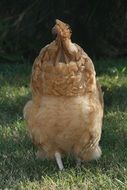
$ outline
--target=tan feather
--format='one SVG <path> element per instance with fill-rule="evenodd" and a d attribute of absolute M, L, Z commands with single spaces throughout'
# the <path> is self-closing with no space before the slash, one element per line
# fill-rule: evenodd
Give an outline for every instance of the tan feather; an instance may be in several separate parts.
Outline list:
<path fill-rule="evenodd" d="M 56 19 L 56 24 L 52 30 L 58 35 L 55 40 L 42 49 L 39 55 L 35 60 L 32 71 L 31 83 L 32 95 L 32 100 L 25 105 L 24 113 L 30 135 L 34 142 L 47 158 L 54 158 L 57 152 L 64 156 L 64 154 L 71 153 L 85 161 L 97 158 L 102 154 L 99 146 L 99 142 L 101 137 L 101 133 L 103 113 L 103 98 L 100 86 L 96 80 L 94 65 L 89 57 L 80 46 L 71 42 L 71 32 L 68 25 Z"/>

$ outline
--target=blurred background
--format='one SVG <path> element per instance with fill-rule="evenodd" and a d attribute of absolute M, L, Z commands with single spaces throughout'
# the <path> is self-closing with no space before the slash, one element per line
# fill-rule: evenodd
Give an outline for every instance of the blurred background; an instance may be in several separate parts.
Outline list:
<path fill-rule="evenodd" d="M 95 59 L 106 58 L 123 58 L 127 57 L 127 0 L 60 0 L 0 0 L 0 62 L 19 62 L 23 63 L 24 59 L 32 62 L 37 55 L 41 48 L 53 40 L 51 29 L 55 23 L 56 18 L 60 19 L 70 25 L 73 32 L 72 37 L 72 41 L 80 45 L 91 57 Z"/>

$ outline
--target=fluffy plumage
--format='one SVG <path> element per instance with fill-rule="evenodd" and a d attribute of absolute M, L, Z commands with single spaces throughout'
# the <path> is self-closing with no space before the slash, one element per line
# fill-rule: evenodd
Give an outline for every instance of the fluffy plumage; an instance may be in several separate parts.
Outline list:
<path fill-rule="evenodd" d="M 99 142 L 101 137 L 101 133 L 103 113 L 103 98 L 100 86 L 95 77 L 95 71 L 94 66 L 91 60 L 81 47 L 71 42 L 71 32 L 69 26 L 58 20 L 56 20 L 56 24 L 52 30 L 57 36 L 54 41 L 42 49 L 39 55 L 35 60 L 32 71 L 31 83 L 32 95 L 32 100 L 25 105 L 24 112 L 24 116 L 27 122 L 29 133 L 33 141 L 38 147 L 41 155 L 45 158 L 54 158 L 56 152 L 62 155 L 71 153 L 82 160 L 87 161 L 98 158 L 101 154 L 101 150 L 99 146 Z"/>

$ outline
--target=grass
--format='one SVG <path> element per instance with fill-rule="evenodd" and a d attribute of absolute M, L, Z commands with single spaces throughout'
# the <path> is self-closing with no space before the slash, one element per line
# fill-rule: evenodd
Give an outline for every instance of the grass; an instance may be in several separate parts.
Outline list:
<path fill-rule="evenodd" d="M 35 148 L 28 137 L 22 114 L 22 110 L 26 102 L 31 97 L 29 85 L 31 70 L 31 65 L 27 64 L 1 64 L 0 67 L 0 189 L 25 190 L 115 190 L 127 190 L 127 60 L 108 60 L 106 61 L 101 61 L 95 62 L 98 78 L 102 85 L 102 88 L 104 92 L 105 102 L 105 113 L 101 145 L 103 154 L 100 160 L 84 164 L 81 168 L 77 169 L 73 158 L 64 157 L 65 170 L 59 173 L 56 163 L 53 161 L 44 161 L 38 160 L 35 156 Z"/>

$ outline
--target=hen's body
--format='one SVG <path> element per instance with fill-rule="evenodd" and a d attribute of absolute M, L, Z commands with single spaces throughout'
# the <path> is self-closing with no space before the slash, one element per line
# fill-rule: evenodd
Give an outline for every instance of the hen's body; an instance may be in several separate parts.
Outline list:
<path fill-rule="evenodd" d="M 71 153 L 85 161 L 100 157 L 101 151 L 98 144 L 101 136 L 101 132 L 103 112 L 103 100 L 100 86 L 96 81 L 94 67 L 92 61 L 88 56 L 78 45 L 74 44 L 70 41 L 70 30 L 64 23 L 57 21 L 55 28 L 57 35 L 56 40 L 44 48 L 42 50 L 36 59 L 33 68 L 31 84 L 33 96 L 33 100 L 29 101 L 24 108 L 24 115 L 26 120 L 27 120 L 29 132 L 34 143 L 39 146 L 43 156 L 47 158 L 54 158 L 55 153 L 58 152 L 61 154 Z"/>

